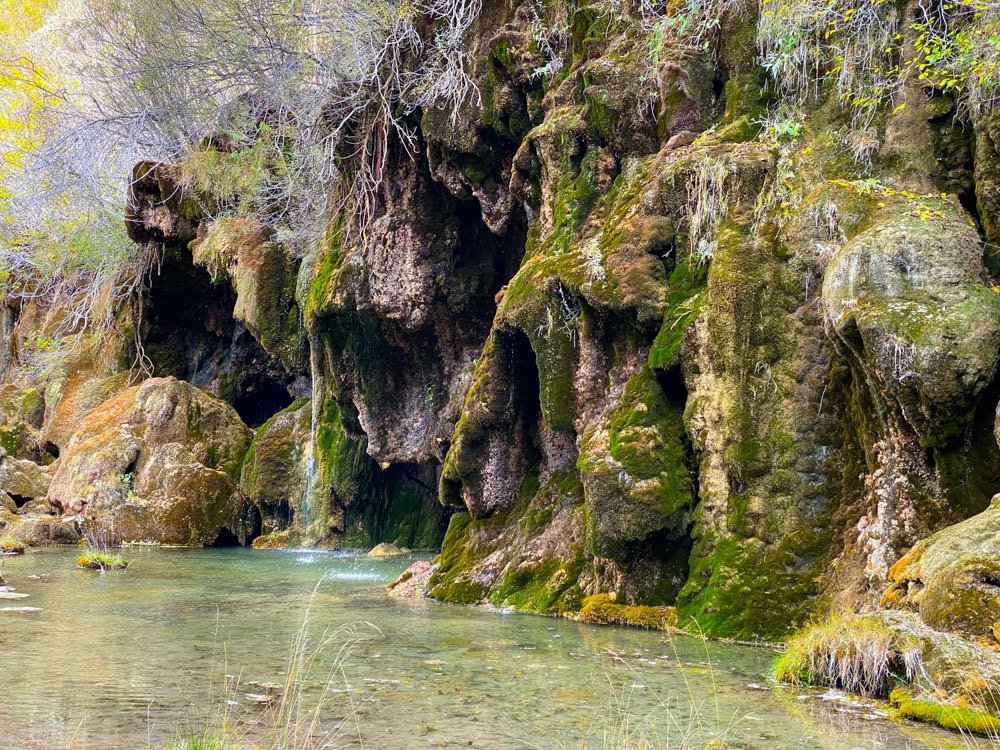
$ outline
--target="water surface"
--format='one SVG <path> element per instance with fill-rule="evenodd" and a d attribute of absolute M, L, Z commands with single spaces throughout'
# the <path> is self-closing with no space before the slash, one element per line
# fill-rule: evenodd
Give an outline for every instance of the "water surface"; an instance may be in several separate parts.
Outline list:
<path fill-rule="evenodd" d="M 259 713 L 252 696 L 267 692 L 266 683 L 282 683 L 291 643 L 301 628 L 312 599 L 311 647 L 325 629 L 355 622 L 361 639 L 333 681 L 322 715 L 328 727 L 355 716 L 330 747 L 399 748 L 611 748 L 614 736 L 645 737 L 665 748 L 703 748 L 714 739 L 726 741 L 725 747 L 776 750 L 803 748 L 895 750 L 950 747 L 963 743 L 951 735 L 911 723 L 896 724 L 880 717 L 875 707 L 854 705 L 833 694 L 775 688 L 765 678 L 772 651 L 582 624 L 536 616 L 392 599 L 382 588 L 411 562 L 332 553 L 146 549 L 125 551 L 133 563 L 126 573 L 100 574 L 74 569 L 75 550 L 44 550 L 4 561 L 0 573 L 27 599 L 0 599 L 0 749 L 132 750 L 166 745 L 180 733 L 199 732 L 224 708 L 248 736 L 263 730 L 251 720 Z M 308 681 L 310 701 L 330 674 L 315 668 Z M 239 685 L 225 691 L 226 674 Z"/>

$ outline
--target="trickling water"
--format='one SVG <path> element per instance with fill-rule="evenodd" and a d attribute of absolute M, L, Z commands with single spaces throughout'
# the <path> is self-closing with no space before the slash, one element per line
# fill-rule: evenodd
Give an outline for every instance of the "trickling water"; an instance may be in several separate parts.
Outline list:
<path fill-rule="evenodd" d="M 311 523 L 311 509 L 314 487 L 316 468 L 316 439 L 323 393 L 321 369 L 317 363 L 319 347 L 315 342 L 310 341 L 311 398 L 310 405 L 311 412 L 309 442 L 307 448 L 305 471 L 305 489 L 304 496 L 299 509 L 299 522 L 304 529 Z"/>
<path fill-rule="evenodd" d="M 635 739 L 640 732 L 670 750 L 703 750 L 720 736 L 728 749 L 790 750 L 800 748 L 899 750 L 974 746 L 961 738 L 915 724 L 897 725 L 879 717 L 873 707 L 849 704 L 835 694 L 775 688 L 765 676 L 773 651 L 550 619 L 388 597 L 382 587 L 411 562 L 312 551 L 178 550 L 152 548 L 125 551 L 133 563 L 126 573 L 101 575 L 74 569 L 74 549 L 45 550 L 5 561 L 1 574 L 25 597 L 0 614 L 0 749 L 135 750 L 166 745 L 180 734 L 201 731 L 220 704 L 218 688 L 225 674 L 239 675 L 241 687 L 230 695 L 230 722 L 259 713 L 254 703 L 270 684 L 281 683 L 289 645 L 301 627 L 314 586 L 314 633 L 346 623 L 370 623 L 325 706 L 324 720 L 333 724 L 360 706 L 358 720 L 335 747 L 364 747 L 370 750 L 425 748 L 500 750 L 515 748 L 620 748 L 624 743 L 606 744 L 604 735 L 628 718 Z M 244 722 L 243 728 L 251 737 L 261 728 Z M 327 676 L 321 671 L 312 696 Z M 16 612 L 27 604 L 41 611 Z"/>

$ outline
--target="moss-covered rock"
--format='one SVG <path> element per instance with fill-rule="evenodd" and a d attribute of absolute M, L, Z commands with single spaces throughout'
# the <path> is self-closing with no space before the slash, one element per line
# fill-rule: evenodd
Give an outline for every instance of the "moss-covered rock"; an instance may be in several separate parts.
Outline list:
<path fill-rule="evenodd" d="M 302 314 L 296 302 L 298 263 L 286 248 L 274 240 L 270 231 L 250 220 L 243 218 L 224 218 L 211 222 L 202 222 L 198 228 L 198 236 L 190 244 L 194 263 L 205 268 L 215 283 L 230 282 L 236 296 L 232 317 L 244 323 L 263 349 L 282 362 L 288 372 L 303 370 L 306 362 L 306 342 Z"/>
<path fill-rule="evenodd" d="M 824 277 L 823 298 L 826 313 L 841 341 L 863 361 L 866 371 L 889 397 L 925 447 L 945 444 L 960 436 L 978 396 L 994 377 L 1000 341 L 1000 297 L 983 286 L 982 248 L 973 223 L 953 201 L 927 198 L 923 204 L 910 208 L 895 202 L 877 215 L 874 226 L 852 239 L 832 260 Z"/>
<path fill-rule="evenodd" d="M 234 539 L 247 538 L 246 503 L 236 484 L 251 433 L 231 407 L 184 382 L 171 379 L 149 379 L 120 393 L 97 407 L 84 420 L 62 455 L 48 497 L 66 514 L 81 515 L 102 525 L 115 541 L 147 540 L 173 544 L 206 544 L 215 540 L 224 528 Z"/>
<path fill-rule="evenodd" d="M 243 461 L 240 476 L 240 489 L 259 507 L 264 523 L 264 531 L 269 532 L 288 526 L 301 511 L 301 503 L 306 501 L 308 490 L 308 473 L 311 450 L 311 402 L 307 399 L 298 399 L 285 409 L 274 415 L 256 430 Z"/>
<path fill-rule="evenodd" d="M 39 454 L 39 430 L 42 426 L 45 410 L 44 389 L 39 386 L 18 387 L 12 384 L 0 384 L 0 446 L 7 454 L 17 458 L 36 458 Z"/>
<path fill-rule="evenodd" d="M 891 585 L 882 596 L 885 606 L 910 608 L 918 612 L 923 620 L 935 628 L 987 639 L 993 638 L 995 624 L 1000 620 L 1000 496 L 996 496 L 987 510 L 963 522 L 950 526 L 919 542 L 889 570 Z"/>

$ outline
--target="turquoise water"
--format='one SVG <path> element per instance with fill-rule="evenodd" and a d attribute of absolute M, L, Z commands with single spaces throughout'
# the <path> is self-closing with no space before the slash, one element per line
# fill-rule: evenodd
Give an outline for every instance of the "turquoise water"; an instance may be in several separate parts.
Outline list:
<path fill-rule="evenodd" d="M 777 689 L 764 676 L 773 654 L 769 650 L 580 624 L 562 620 L 390 598 L 383 589 L 411 560 L 374 560 L 354 555 L 307 552 L 142 549 L 125 551 L 132 564 L 126 573 L 100 574 L 74 569 L 74 550 L 47 550 L 4 561 L 0 572 L 24 599 L 0 599 L 0 750 L 43 748 L 110 750 L 164 746 L 181 733 L 197 732 L 214 723 L 224 708 L 235 731 L 251 740 L 267 736 L 269 720 L 258 718 L 267 683 L 282 683 L 293 639 L 301 630 L 312 600 L 307 652 L 318 644 L 324 630 L 353 623 L 358 640 L 339 672 L 328 672 L 344 634 L 334 636 L 304 683 L 304 704 L 313 705 L 325 694 L 321 712 L 324 732 L 335 732 L 327 747 L 385 750 L 400 748 L 570 748 L 637 747 L 641 737 L 662 748 L 703 748 L 715 738 L 730 748 L 809 748 L 894 750 L 958 746 L 955 736 L 909 723 L 897 724 L 879 717 L 875 707 L 852 704 L 830 693 Z"/>

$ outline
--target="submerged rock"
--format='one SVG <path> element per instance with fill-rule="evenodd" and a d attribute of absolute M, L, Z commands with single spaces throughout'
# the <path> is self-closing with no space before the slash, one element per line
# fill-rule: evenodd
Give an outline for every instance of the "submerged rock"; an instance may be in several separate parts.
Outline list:
<path fill-rule="evenodd" d="M 367 552 L 367 556 L 372 557 L 387 557 L 402 556 L 408 554 L 408 551 L 400 548 L 392 543 L 383 542 L 377 545 Z"/>
<path fill-rule="evenodd" d="M 246 503 L 237 486 L 238 474 L 251 434 L 232 407 L 186 383 L 169 378 L 154 378 L 132 387 L 104 402 L 87 416 L 61 456 L 48 498 L 66 514 L 81 516 L 106 528 L 111 542 L 144 541 L 186 545 L 211 543 L 224 528 L 235 540 L 247 537 Z"/>

